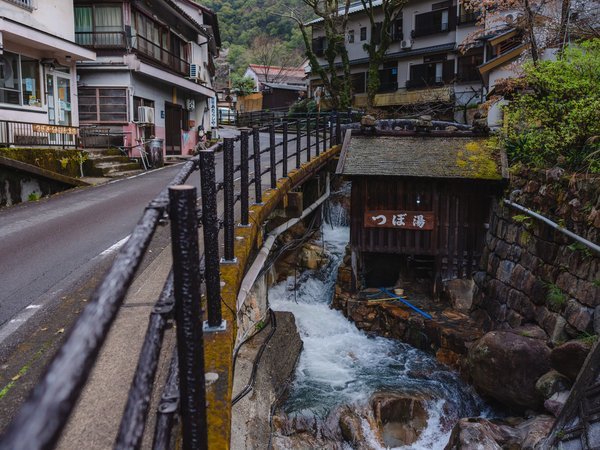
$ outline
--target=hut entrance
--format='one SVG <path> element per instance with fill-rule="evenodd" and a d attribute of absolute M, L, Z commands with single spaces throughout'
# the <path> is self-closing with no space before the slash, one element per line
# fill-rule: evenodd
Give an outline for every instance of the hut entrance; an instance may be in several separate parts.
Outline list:
<path fill-rule="evenodd" d="M 432 294 L 435 277 L 435 259 L 433 256 L 421 255 L 403 255 L 384 253 L 365 253 L 363 256 L 363 268 L 362 272 L 364 276 L 365 287 L 371 288 L 388 287 L 401 287 L 409 290 L 413 292 L 418 292 L 428 294 Z"/>

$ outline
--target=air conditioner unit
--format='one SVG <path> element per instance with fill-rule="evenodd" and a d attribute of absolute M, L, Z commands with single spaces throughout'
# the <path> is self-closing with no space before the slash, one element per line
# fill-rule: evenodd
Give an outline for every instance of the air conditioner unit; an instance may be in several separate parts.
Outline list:
<path fill-rule="evenodd" d="M 190 64 L 189 78 L 192 79 L 196 80 L 200 78 L 201 73 L 201 69 L 199 65 L 197 64 Z"/>
<path fill-rule="evenodd" d="M 139 106 L 138 109 L 138 121 L 139 123 L 148 124 L 152 124 L 155 122 L 154 117 L 154 112 L 155 114 L 154 108 L 145 106 Z"/>
<path fill-rule="evenodd" d="M 402 40 L 400 44 L 402 50 L 403 49 L 410 49 L 412 46 L 412 41 Z"/>

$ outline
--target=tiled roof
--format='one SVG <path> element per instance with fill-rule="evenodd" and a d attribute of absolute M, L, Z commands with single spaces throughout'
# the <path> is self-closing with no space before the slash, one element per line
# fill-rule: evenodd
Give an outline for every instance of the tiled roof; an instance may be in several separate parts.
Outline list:
<path fill-rule="evenodd" d="M 350 6 L 348 12 L 349 15 L 365 10 L 363 4 L 359 0 L 358 2 L 353 2 Z M 321 22 L 324 20 L 321 18 L 317 18 L 305 24 L 306 26 L 310 26 Z M 381 0 L 374 0 L 372 4 L 373 7 L 378 7 L 382 5 L 383 1 Z M 342 16 L 345 10 L 345 6 L 341 6 L 343 7 L 338 8 L 338 13 Z"/>
<path fill-rule="evenodd" d="M 344 158 L 341 174 L 352 176 L 385 176 L 468 179 L 501 180 L 500 157 L 495 155 L 486 145 L 485 139 L 473 137 L 447 137 L 393 136 L 359 137 L 353 136 Z"/>

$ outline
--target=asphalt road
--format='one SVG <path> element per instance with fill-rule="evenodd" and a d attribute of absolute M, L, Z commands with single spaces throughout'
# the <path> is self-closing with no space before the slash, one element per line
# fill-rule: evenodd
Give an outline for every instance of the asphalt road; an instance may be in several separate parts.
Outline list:
<path fill-rule="evenodd" d="M 92 187 L 75 189 L 35 202 L 22 204 L 0 211 L 0 344 L 32 316 L 47 305 L 58 300 L 84 279 L 96 274 L 99 269 L 121 246 L 141 216 L 145 207 L 174 177 L 181 168 L 180 164 L 146 172 L 138 176 Z M 222 152 L 216 155 L 217 180 L 222 179 Z M 199 177 L 196 173 L 191 176 L 188 184 L 193 184 L 199 189 Z M 268 146 L 268 135 L 262 134 L 261 148 Z M 223 130 L 221 135 L 230 136 L 236 133 L 232 130 Z M 268 164 L 269 156 L 267 152 L 262 157 L 264 167 Z"/>

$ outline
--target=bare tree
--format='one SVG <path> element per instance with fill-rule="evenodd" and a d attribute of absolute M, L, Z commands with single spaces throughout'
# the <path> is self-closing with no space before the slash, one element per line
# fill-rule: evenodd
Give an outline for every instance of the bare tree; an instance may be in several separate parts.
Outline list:
<path fill-rule="evenodd" d="M 380 6 L 376 7 L 373 6 L 373 0 L 360 0 L 370 22 L 371 28 L 371 36 L 368 44 L 364 44 L 363 48 L 367 51 L 369 58 L 368 78 L 367 89 L 367 106 L 369 109 L 373 107 L 374 99 L 381 85 L 381 81 L 379 75 L 379 67 L 392 41 L 392 27 L 408 0 L 383 0 Z M 379 14 L 380 11 L 382 15 L 382 20 L 378 22 Z"/>
<path fill-rule="evenodd" d="M 345 38 L 349 11 L 351 0 L 302 0 L 305 4 L 311 8 L 313 13 L 320 19 L 318 23 L 307 25 L 305 20 L 297 10 L 291 10 L 287 16 L 297 23 L 301 32 L 312 71 L 318 75 L 326 91 L 330 96 L 331 105 L 334 109 L 351 107 L 351 88 L 350 65 L 348 54 L 345 44 Z M 314 48 L 311 31 L 314 26 L 324 30 L 324 49 L 323 54 L 327 64 L 322 68 Z M 341 76 L 337 75 L 339 70 L 337 66 L 338 60 L 341 64 Z"/>
<path fill-rule="evenodd" d="M 283 82 L 288 75 L 291 67 L 295 68 L 302 62 L 302 58 L 299 52 L 290 51 L 281 39 L 272 37 L 265 34 L 262 34 L 253 39 L 250 49 L 252 61 L 258 65 L 263 66 L 264 83 L 278 83 Z"/>

